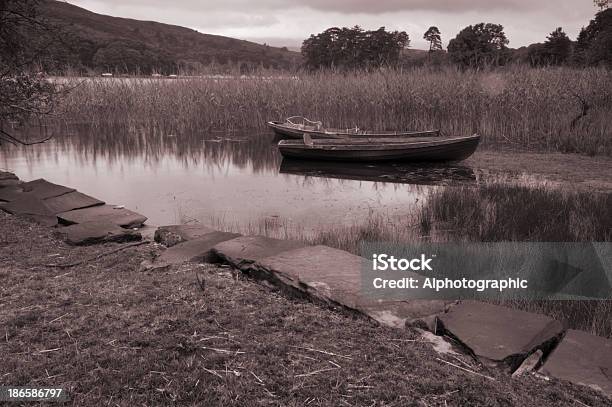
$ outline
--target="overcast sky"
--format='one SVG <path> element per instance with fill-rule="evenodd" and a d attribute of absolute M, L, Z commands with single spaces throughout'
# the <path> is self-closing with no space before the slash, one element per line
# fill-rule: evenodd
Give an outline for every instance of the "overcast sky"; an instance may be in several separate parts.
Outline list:
<path fill-rule="evenodd" d="M 597 10 L 591 0 L 260 0 L 73 0 L 68 2 L 101 14 L 145 20 L 151 20 L 193 28 L 201 32 L 221 35 L 279 46 L 299 47 L 304 39 L 327 28 L 359 25 L 367 29 L 375 29 L 383 25 L 388 29 L 406 31 L 410 36 L 412 48 L 424 49 L 427 45 L 421 37 L 430 25 L 437 25 L 442 32 L 444 46 L 465 26 L 482 22 L 502 23 L 512 48 L 544 41 L 548 33 L 561 25 L 571 38 L 575 39 L 581 27 L 586 26 Z"/>

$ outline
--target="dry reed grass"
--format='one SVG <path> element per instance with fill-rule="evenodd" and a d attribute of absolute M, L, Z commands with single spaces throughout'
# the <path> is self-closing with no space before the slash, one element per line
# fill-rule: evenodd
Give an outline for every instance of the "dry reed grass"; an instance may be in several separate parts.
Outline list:
<path fill-rule="evenodd" d="M 533 69 L 515 67 L 499 72 L 463 72 L 452 69 L 433 71 L 424 68 L 405 71 L 336 74 L 323 72 L 292 77 L 272 78 L 268 76 L 221 78 L 202 77 L 171 80 L 138 78 L 88 79 L 70 93 L 63 102 L 63 121 L 91 123 L 94 128 L 116 126 L 121 134 L 143 128 L 177 135 L 221 129 L 227 132 L 261 130 L 267 120 L 282 120 L 286 117 L 297 114 L 323 121 L 326 125 L 343 128 L 354 127 L 377 129 L 415 129 L 438 128 L 453 134 L 469 134 L 477 132 L 483 135 L 485 144 L 504 143 L 521 147 L 590 154 L 612 155 L 612 129 L 609 119 L 612 115 L 612 72 L 601 69 Z M 587 114 L 572 125 L 584 107 L 582 101 L 588 105 Z M 66 82 L 76 82 L 76 77 Z"/>

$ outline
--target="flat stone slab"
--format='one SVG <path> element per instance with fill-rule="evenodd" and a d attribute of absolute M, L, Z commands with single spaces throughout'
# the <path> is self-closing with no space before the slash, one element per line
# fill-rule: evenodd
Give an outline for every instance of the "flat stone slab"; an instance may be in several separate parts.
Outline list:
<path fill-rule="evenodd" d="M 9 185 L 0 189 L 0 201 L 11 202 L 22 197 L 23 197 L 24 193 L 22 188 L 18 185 Z"/>
<path fill-rule="evenodd" d="M 131 228 L 140 226 L 148 219 L 144 216 L 123 208 L 116 208 L 110 205 L 100 205 L 87 208 L 74 210 L 63 212 L 57 215 L 60 221 L 65 224 L 77 224 L 87 222 L 106 221 L 122 227 Z"/>
<path fill-rule="evenodd" d="M 252 263 L 258 260 L 277 255 L 286 251 L 305 247 L 307 245 L 298 241 L 277 239 L 260 236 L 242 236 L 217 244 L 213 249 L 214 253 L 233 266 L 240 268 L 241 265 Z"/>
<path fill-rule="evenodd" d="M 283 252 L 277 255 L 261 259 L 258 264 L 283 282 L 295 288 L 321 295 L 323 299 L 339 299 L 338 295 L 345 291 L 352 295 L 350 307 L 354 307 L 357 303 L 361 286 L 360 271 L 366 259 L 341 250 L 320 245 L 318 246 L 309 246 L 302 248 Z"/>
<path fill-rule="evenodd" d="M 68 244 L 75 245 L 87 245 L 110 242 L 120 242 L 137 241 L 142 239 L 141 234 L 135 231 L 125 229 L 120 227 L 113 223 L 105 221 L 99 222 L 88 222 L 76 224 L 61 228 L 57 232 Z"/>
<path fill-rule="evenodd" d="M 286 251 L 274 256 L 267 257 L 258 261 L 251 267 L 251 271 L 260 273 L 260 278 L 267 278 L 278 284 L 292 288 L 312 298 L 328 303 L 336 304 L 365 313 L 382 324 L 395 327 L 402 327 L 409 321 L 444 311 L 447 305 L 445 301 L 420 300 L 408 301 L 383 301 L 363 296 L 361 290 L 361 271 L 364 266 L 370 263 L 363 258 L 344 251 L 324 246 L 308 246 L 302 248 Z"/>
<path fill-rule="evenodd" d="M 191 240 L 174 245 L 163 252 L 148 268 L 159 268 L 186 262 L 205 262 L 210 261 L 212 255 L 211 250 L 217 244 L 224 241 L 236 238 L 241 235 L 234 233 L 216 231 L 207 234 L 197 239 Z"/>
<path fill-rule="evenodd" d="M 529 354 L 557 339 L 563 333 L 563 327 L 561 323 L 551 318 L 546 316 L 475 301 L 465 301 L 451 308 L 448 313 L 439 315 L 438 319 L 447 333 L 453 336 L 470 349 L 484 362 L 495 365 L 502 363 L 515 370 Z"/>
<path fill-rule="evenodd" d="M 0 171 L 0 188 L 2 188 L 16 186 L 22 183 L 16 175 L 12 173 L 3 171 Z"/>
<path fill-rule="evenodd" d="M 0 181 L 3 180 L 19 180 L 19 178 L 13 173 L 4 171 L 0 171 Z"/>
<path fill-rule="evenodd" d="M 49 198 L 44 200 L 45 203 L 54 214 L 95 206 L 104 205 L 104 202 L 92 197 L 77 191 L 73 191 L 56 197 Z"/>
<path fill-rule="evenodd" d="M 23 182 L 17 179 L 0 179 L 0 190 L 1 188 L 17 186 L 21 184 Z"/>
<path fill-rule="evenodd" d="M 16 186 L 21 184 L 22 183 L 16 175 L 11 172 L 4 171 L 0 171 L 0 193 L 4 188 L 11 187 L 16 187 Z M 6 201 L 6 199 L 1 199 L 0 197 L 0 200 L 2 200 Z"/>
<path fill-rule="evenodd" d="M 568 330 L 562 341 L 554 350 L 540 369 L 540 373 L 577 384 L 585 385 L 603 392 L 612 397 L 612 340 L 592 335 L 582 331 Z"/>
<path fill-rule="evenodd" d="M 44 179 L 38 179 L 29 182 L 23 183 L 21 186 L 24 192 L 27 192 L 32 194 L 36 197 L 40 199 L 46 199 L 56 197 L 76 190 L 73 188 L 71 188 L 49 182 Z"/>
<path fill-rule="evenodd" d="M 197 239 L 215 231 L 214 229 L 198 224 L 191 224 L 189 225 L 172 225 L 159 227 L 155 232 L 154 239 L 155 241 L 168 247 L 171 247 L 182 242 Z"/>
<path fill-rule="evenodd" d="M 47 226 L 55 226 L 57 223 L 57 218 L 51 209 L 46 204 L 43 200 L 37 198 L 31 194 L 25 194 L 21 197 L 11 202 L 0 205 L 0 209 L 12 214 L 26 218 Z"/>

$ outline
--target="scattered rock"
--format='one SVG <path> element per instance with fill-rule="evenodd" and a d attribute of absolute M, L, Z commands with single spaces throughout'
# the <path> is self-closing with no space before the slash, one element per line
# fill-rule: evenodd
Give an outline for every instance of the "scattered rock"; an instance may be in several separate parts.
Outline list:
<path fill-rule="evenodd" d="M 384 325 L 399 328 L 404 328 L 407 326 L 415 326 L 435 332 L 435 327 L 433 330 L 424 322 L 427 321 L 431 322 L 435 320 L 437 314 L 442 313 L 446 311 L 451 301 L 435 300 L 411 300 L 407 301 L 387 300 L 372 300 L 367 297 L 359 299 L 358 309 L 375 320 Z M 425 324 L 417 322 L 420 321 Z"/>
<path fill-rule="evenodd" d="M 428 331 L 420 331 L 420 337 L 422 341 L 430 343 L 433 348 L 437 353 L 442 354 L 448 354 L 458 356 L 462 355 L 456 351 L 451 343 L 442 336 L 438 336 Z"/>
<path fill-rule="evenodd" d="M 179 243 L 199 238 L 216 231 L 215 230 L 205 226 L 197 224 L 192 225 L 172 225 L 159 227 L 155 232 L 154 239 L 155 241 L 168 247 L 171 247 Z"/>
<path fill-rule="evenodd" d="M 438 322 L 437 315 L 430 315 L 407 322 L 407 326 L 429 331 L 433 334 L 437 334 L 438 326 Z"/>
<path fill-rule="evenodd" d="M 538 349 L 523 361 L 523 363 L 516 369 L 512 375 L 512 377 L 519 377 L 527 373 L 534 371 L 542 359 L 543 353 L 540 349 Z"/>
<path fill-rule="evenodd" d="M 77 191 L 73 191 L 56 197 L 45 199 L 45 204 L 56 214 L 73 210 L 78 209 L 101 205 L 104 205 L 104 202 L 92 197 Z"/>
<path fill-rule="evenodd" d="M 241 235 L 235 233 L 221 232 L 216 231 L 207 234 L 197 239 L 187 241 L 174 245 L 166 250 L 147 268 L 151 268 L 155 269 L 169 266 L 173 264 L 178 264 L 186 262 L 208 262 L 212 260 L 212 256 L 211 249 L 220 242 L 236 238 Z"/>
<path fill-rule="evenodd" d="M 540 373 L 577 384 L 585 385 L 603 392 L 612 397 L 612 340 L 575 330 L 568 330 L 563 339 L 550 355 L 539 371 Z"/>
<path fill-rule="evenodd" d="M 141 234 L 135 231 L 125 229 L 120 227 L 113 223 L 105 221 L 95 221 L 93 222 L 87 222 L 76 224 L 61 228 L 57 232 L 68 244 L 75 245 L 87 245 L 110 242 L 124 242 L 141 240 Z"/>
<path fill-rule="evenodd" d="M 65 224 L 75 224 L 87 222 L 106 221 L 125 228 L 133 228 L 141 226 L 145 222 L 147 218 L 144 216 L 126 209 L 115 209 L 110 205 L 101 205 L 97 206 L 65 212 L 58 214 L 58 217 L 61 222 Z"/>
<path fill-rule="evenodd" d="M 508 366 L 512 370 L 516 369 L 526 357 L 537 349 L 545 349 L 557 340 L 564 330 L 561 323 L 546 316 L 475 301 L 465 301 L 451 308 L 449 312 L 438 316 L 439 321 L 444 332 L 454 337 L 468 348 L 486 364 Z"/>
<path fill-rule="evenodd" d="M 157 226 L 154 226 L 145 224 L 138 228 L 134 228 L 131 230 L 137 230 L 141 235 L 143 239 L 146 239 L 152 241 L 154 240 L 154 234 L 157 230 Z"/>
<path fill-rule="evenodd" d="M 275 239 L 262 236 L 242 236 L 217 244 L 213 249 L 214 253 L 226 262 L 237 268 L 248 268 L 248 266 L 258 260 L 279 254 L 286 251 L 305 247 L 306 244 L 296 241 Z"/>

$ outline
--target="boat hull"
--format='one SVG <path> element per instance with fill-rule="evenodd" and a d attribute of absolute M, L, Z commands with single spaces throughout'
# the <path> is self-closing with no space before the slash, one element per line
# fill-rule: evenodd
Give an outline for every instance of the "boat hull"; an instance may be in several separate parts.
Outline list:
<path fill-rule="evenodd" d="M 461 137 L 436 141 L 422 142 L 412 142 L 375 145 L 367 144 L 355 145 L 350 143 L 333 145 L 307 145 L 294 141 L 280 141 L 279 146 L 280 153 L 286 158 L 306 160 L 321 160 L 355 162 L 382 162 L 386 161 L 403 162 L 424 162 L 457 161 L 464 160 L 474 153 L 480 143 L 480 136 Z"/>
<path fill-rule="evenodd" d="M 284 123 L 278 122 L 267 122 L 267 126 L 270 127 L 279 138 L 290 139 L 302 139 L 304 134 L 308 134 L 312 139 L 326 139 L 335 138 L 339 139 L 368 137 L 372 138 L 383 137 L 404 137 L 427 136 L 432 136 L 440 134 L 438 130 L 432 130 L 417 132 L 367 132 L 369 131 L 354 132 L 336 129 L 321 130 L 317 130 L 305 128 L 293 128 Z"/>

